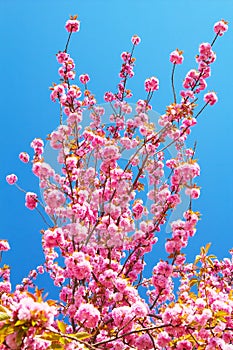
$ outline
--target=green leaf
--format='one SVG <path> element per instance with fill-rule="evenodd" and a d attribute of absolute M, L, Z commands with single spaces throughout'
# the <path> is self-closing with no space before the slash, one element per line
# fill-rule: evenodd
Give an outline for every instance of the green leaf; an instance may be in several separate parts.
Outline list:
<path fill-rule="evenodd" d="M 0 344 L 2 344 L 4 342 L 7 335 L 8 334 L 0 334 Z"/>
<path fill-rule="evenodd" d="M 66 324 L 62 321 L 58 320 L 57 323 L 59 329 L 64 335 L 66 332 Z"/>
<path fill-rule="evenodd" d="M 218 258 L 214 255 L 212 254 L 211 253 L 208 257 L 212 259 Z"/>
<path fill-rule="evenodd" d="M 0 311 L 0 321 L 3 321 L 9 319 L 10 317 L 8 314 L 8 313 Z"/>
<path fill-rule="evenodd" d="M 17 322 L 16 320 L 15 326 L 19 326 L 23 325 L 28 321 L 24 320 L 18 320 Z"/>
<path fill-rule="evenodd" d="M 61 337 L 59 334 L 54 333 L 51 331 L 52 332 L 47 332 L 42 334 L 40 337 L 42 339 L 53 341 L 59 341 Z"/>
<path fill-rule="evenodd" d="M 215 314 L 215 316 L 219 317 L 228 316 L 229 316 L 228 312 L 227 312 L 223 310 L 219 310 L 221 311 L 217 311 Z"/>
<path fill-rule="evenodd" d="M 10 323 L 7 324 L 6 322 L 0 329 L 0 335 L 2 334 L 6 334 L 4 335 L 14 333 L 15 329 L 14 330 L 14 325 L 13 325 Z"/>
<path fill-rule="evenodd" d="M 211 265 L 209 266 L 214 267 L 214 265 L 212 261 L 208 256 L 207 258 L 207 262 Z"/>
<path fill-rule="evenodd" d="M 197 255 L 195 260 L 194 263 L 195 265 L 200 261 L 201 257 L 200 255 Z"/>
<path fill-rule="evenodd" d="M 5 312 L 6 314 L 9 310 L 3 306 L 1 304 L 0 307 L 0 312 Z"/>
<path fill-rule="evenodd" d="M 211 243 L 207 243 L 205 247 L 205 252 L 207 253 L 211 245 Z"/>
<path fill-rule="evenodd" d="M 92 334 L 90 334 L 86 332 L 80 332 L 73 335 L 73 336 L 79 340 L 87 339 L 88 338 L 92 337 Z"/>

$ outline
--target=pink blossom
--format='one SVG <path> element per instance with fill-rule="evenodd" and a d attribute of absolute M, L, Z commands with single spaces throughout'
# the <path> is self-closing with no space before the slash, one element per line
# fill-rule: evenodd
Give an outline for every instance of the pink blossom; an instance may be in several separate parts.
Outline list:
<path fill-rule="evenodd" d="M 41 324 L 45 326 L 46 327 L 50 326 L 53 322 L 54 321 L 54 317 L 57 313 L 56 308 L 55 306 L 50 306 L 45 302 L 37 302 L 32 299 L 32 298 L 25 295 L 15 306 L 15 310 L 14 312 L 16 316 L 19 320 L 25 320 L 29 321 L 34 320 L 37 324 Z"/>
<path fill-rule="evenodd" d="M 211 69 L 209 65 L 204 61 L 200 61 L 198 67 L 198 71 L 201 72 L 202 78 L 206 78 L 205 79 L 209 77 L 210 77 L 211 73 Z"/>
<path fill-rule="evenodd" d="M 6 180 L 8 183 L 8 184 L 12 185 L 16 183 L 18 179 L 16 175 L 15 174 L 11 174 L 6 176 Z"/>
<path fill-rule="evenodd" d="M 114 310 L 112 312 L 112 316 L 115 324 L 119 327 L 123 327 L 125 325 L 129 325 L 129 323 L 134 317 L 134 313 L 132 313 L 132 311 L 131 307 L 127 306 L 120 306 L 122 307 L 114 308 Z"/>
<path fill-rule="evenodd" d="M 64 241 L 62 229 L 60 228 L 56 228 L 54 229 L 49 229 L 44 231 L 43 239 L 44 241 L 44 246 L 50 248 L 57 246 L 61 246 L 62 245 Z M 42 271 L 40 268 L 40 273 L 44 273 Z"/>
<path fill-rule="evenodd" d="M 11 291 L 11 283 L 7 281 L 2 281 L 4 282 L 0 282 L 0 294 L 5 293 L 10 293 Z"/>
<path fill-rule="evenodd" d="M 69 126 L 65 125 L 60 125 L 57 130 L 53 131 L 50 136 L 50 141 L 51 147 L 55 149 L 59 149 L 62 148 L 62 142 L 67 139 L 71 132 L 71 128 Z"/>
<path fill-rule="evenodd" d="M 105 103 L 106 102 L 113 102 L 111 101 L 115 100 L 115 95 L 111 92 L 106 92 L 104 96 Z"/>
<path fill-rule="evenodd" d="M 57 98 L 58 99 L 62 100 L 66 98 L 65 91 L 65 84 L 57 84 L 59 85 L 55 85 L 49 89 L 53 91 L 51 92 L 50 96 L 51 100 L 55 102 Z"/>
<path fill-rule="evenodd" d="M 144 302 L 138 301 L 132 305 L 132 312 L 134 312 L 136 316 L 141 317 L 146 317 L 148 313 L 148 309 L 147 305 Z"/>
<path fill-rule="evenodd" d="M 137 102 L 136 111 L 138 114 L 141 113 L 146 112 L 147 106 L 146 101 L 141 99 L 140 98 Z M 134 126 L 133 123 L 134 125 L 134 120 L 130 120 L 130 121 L 132 124 L 132 126 Z M 129 123 L 129 120 L 128 121 Z"/>
<path fill-rule="evenodd" d="M 206 347 L 206 350 L 210 350 L 219 348 L 224 350 L 225 349 L 226 349 L 224 340 L 217 336 L 214 336 L 210 337 L 208 344 Z"/>
<path fill-rule="evenodd" d="M 184 59 L 183 54 L 182 56 L 183 51 L 176 49 L 175 51 L 171 52 L 170 57 L 170 61 L 174 64 L 182 64 Z"/>
<path fill-rule="evenodd" d="M 213 105 L 218 101 L 218 100 L 217 96 L 215 92 L 208 92 L 210 93 L 206 93 L 204 96 L 204 101 L 212 106 Z"/>
<path fill-rule="evenodd" d="M 118 147 L 117 147 L 114 145 L 106 145 L 102 152 L 102 155 L 104 159 L 115 160 L 119 159 L 120 155 Z"/>
<path fill-rule="evenodd" d="M 71 33 L 74 32 L 78 32 L 80 28 L 80 21 L 77 20 L 77 16 L 71 16 L 69 20 L 66 22 L 65 27 L 67 31 Z"/>
<path fill-rule="evenodd" d="M 65 51 L 61 51 L 57 53 L 56 56 L 57 57 L 57 61 L 62 64 L 69 59 L 70 55 L 66 52 Z"/>
<path fill-rule="evenodd" d="M 29 157 L 28 153 L 24 152 L 22 152 L 19 154 L 19 158 L 22 162 L 27 163 L 28 163 L 30 158 Z"/>
<path fill-rule="evenodd" d="M 183 82 L 183 87 L 187 89 L 191 89 L 191 88 L 193 89 L 197 82 L 200 77 L 200 73 L 196 70 L 192 69 L 186 74 L 184 81 Z"/>
<path fill-rule="evenodd" d="M 228 22 L 222 19 L 222 20 L 219 21 L 215 23 L 214 28 L 214 32 L 220 36 L 222 36 L 224 33 L 225 32 L 228 30 Z"/>
<path fill-rule="evenodd" d="M 40 157 L 42 154 L 44 150 L 43 145 L 44 147 L 44 143 L 40 138 L 36 138 L 31 142 L 30 146 L 34 149 L 35 155 L 35 156 L 40 158 Z"/>
<path fill-rule="evenodd" d="M 172 240 L 168 240 L 165 244 L 165 248 L 167 253 L 170 254 L 174 253 L 176 250 L 175 242 Z"/>
<path fill-rule="evenodd" d="M 132 208 L 132 209 L 134 216 L 135 220 L 137 220 L 141 218 L 143 213 L 144 208 L 143 205 L 143 201 L 141 200 L 136 200 L 133 205 Z"/>
<path fill-rule="evenodd" d="M 53 177 L 55 174 L 54 170 L 51 167 L 48 163 L 42 162 L 35 162 L 33 165 L 32 169 L 33 173 L 41 179 L 51 177 Z"/>
<path fill-rule="evenodd" d="M 70 239 L 73 239 L 76 243 L 85 241 L 87 235 L 87 227 L 78 223 L 72 223 L 67 225 L 63 228 L 64 235 L 65 234 L 67 234 Z"/>
<path fill-rule="evenodd" d="M 148 334 L 142 334 L 144 335 L 140 335 L 137 339 L 136 344 L 138 350 L 146 350 L 153 349 L 154 347 L 154 346 L 150 337 Z"/>
<path fill-rule="evenodd" d="M 85 85 L 86 84 L 90 81 L 90 78 L 88 74 L 83 74 L 79 76 L 79 79 L 81 83 Z"/>
<path fill-rule="evenodd" d="M 6 339 L 6 343 L 9 348 L 9 349 L 16 350 L 18 349 L 17 338 L 18 333 L 16 332 L 13 333 L 8 335 L 7 335 Z"/>
<path fill-rule="evenodd" d="M 39 147 L 43 147 L 44 145 L 44 144 L 43 140 L 39 138 L 35 138 L 31 143 L 30 146 L 35 149 L 35 148 Z"/>
<path fill-rule="evenodd" d="M 37 266 L 37 269 L 38 273 L 43 274 L 44 272 L 44 267 L 42 265 L 38 265 L 40 266 Z"/>
<path fill-rule="evenodd" d="M 55 190 L 57 189 L 46 192 L 44 192 L 44 198 L 46 202 L 46 203 L 49 207 L 53 209 L 57 208 L 61 206 L 65 203 L 66 199 L 64 194 L 59 190 Z"/>
<path fill-rule="evenodd" d="M 76 277 L 76 278 L 81 280 L 85 278 L 89 278 L 92 270 L 91 264 L 82 252 L 74 252 L 74 253 L 65 259 L 66 271 L 65 273 L 66 277 Z"/>
<path fill-rule="evenodd" d="M 75 77 L 75 73 L 73 69 L 75 68 L 75 66 L 74 62 L 72 58 L 69 58 L 68 60 L 63 63 L 62 67 L 59 68 L 58 71 L 61 77 L 65 79 L 63 80 L 74 79 Z M 64 95 L 61 95 L 61 97 L 63 96 L 64 98 Z"/>
<path fill-rule="evenodd" d="M 188 350 L 192 350 L 193 348 L 192 343 L 190 341 L 186 340 L 180 340 L 182 341 L 178 341 L 176 344 L 176 349 L 181 350 L 185 349 Z"/>
<path fill-rule="evenodd" d="M 203 327 L 205 326 L 209 319 L 211 319 L 213 315 L 212 314 L 211 310 L 209 309 L 204 309 L 201 314 L 196 314 L 195 318 L 198 323 Z"/>
<path fill-rule="evenodd" d="M 91 304 L 82 304 L 77 311 L 74 318 L 81 322 L 84 326 L 85 327 L 89 328 L 93 328 L 97 327 L 98 323 L 100 319 L 100 313 L 98 309 L 96 308 Z"/>
<path fill-rule="evenodd" d="M 187 188 L 185 191 L 186 195 L 189 195 L 192 199 L 196 199 L 199 198 L 200 194 L 200 188 L 196 187 L 192 187 L 194 188 Z"/>
<path fill-rule="evenodd" d="M 0 240 L 0 251 L 8 251 L 10 248 L 9 244 L 7 240 L 2 240 L 4 239 Z"/>
<path fill-rule="evenodd" d="M 213 52 L 211 44 L 207 42 L 208 43 L 201 43 L 199 46 L 199 51 L 200 55 L 196 57 L 198 62 L 205 61 L 205 63 L 213 63 L 215 61 L 216 57 L 215 53 Z"/>
<path fill-rule="evenodd" d="M 158 345 L 163 347 L 167 346 L 171 339 L 171 338 L 166 331 L 163 331 L 159 333 L 158 336 L 157 341 Z"/>
<path fill-rule="evenodd" d="M 124 62 L 128 62 L 130 60 L 131 56 L 132 55 L 128 52 L 122 52 L 121 57 Z"/>
<path fill-rule="evenodd" d="M 134 43 L 132 44 L 136 46 L 137 45 L 141 42 L 141 40 L 139 36 L 137 35 L 133 35 L 131 39 L 131 42 Z"/>
<path fill-rule="evenodd" d="M 25 198 L 25 205 L 28 209 L 32 210 L 36 208 L 38 203 L 38 198 L 36 193 L 31 192 L 27 192 Z"/>
<path fill-rule="evenodd" d="M 156 77 L 152 77 L 147 79 L 146 78 L 144 85 L 145 85 L 145 89 L 147 92 L 154 91 L 158 90 L 159 88 L 159 81 Z"/>

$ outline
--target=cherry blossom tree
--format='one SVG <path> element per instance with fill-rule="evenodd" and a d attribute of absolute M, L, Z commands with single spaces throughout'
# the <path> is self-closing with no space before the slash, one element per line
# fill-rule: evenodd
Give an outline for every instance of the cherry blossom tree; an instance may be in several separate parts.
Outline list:
<path fill-rule="evenodd" d="M 18 184 L 18 177 L 14 174 L 8 175 L 6 181 L 25 193 L 25 204 L 28 209 L 37 211 L 43 216 L 42 243 L 45 259 L 12 292 L 10 280 L 10 269 L 8 265 L 1 266 L 0 299 L 0 349 L 33 349 L 37 350 L 56 349 L 142 349 L 233 349 L 233 305 L 232 284 L 233 260 L 228 258 L 220 260 L 208 253 L 210 243 L 200 249 L 200 253 L 192 264 L 186 261 L 185 249 L 195 234 L 200 213 L 192 210 L 192 202 L 200 196 L 200 189 L 195 181 L 200 174 L 200 168 L 195 158 L 195 145 L 188 149 L 185 143 L 203 110 L 217 102 L 217 94 L 211 90 L 202 95 L 207 86 L 207 80 L 211 73 L 211 64 L 217 59 L 212 47 L 217 39 L 228 30 L 227 21 L 221 20 L 214 25 L 215 36 L 212 43 L 201 43 L 196 58 L 197 66 L 186 74 L 183 83 L 183 90 L 177 93 L 174 80 L 176 67 L 184 62 L 183 51 L 176 49 L 171 54 L 173 100 L 159 120 L 157 127 L 150 116 L 152 95 L 159 89 L 159 80 L 154 76 L 145 79 L 143 98 L 137 101 L 134 111 L 129 101 L 133 93 L 127 88 L 128 80 L 134 76 L 134 52 L 141 39 L 136 35 L 131 38 L 132 49 L 121 54 L 122 64 L 119 75 L 120 79 L 116 92 L 106 92 L 103 99 L 112 107 L 108 122 L 103 123 L 104 107 L 98 105 L 94 95 L 88 88 L 89 74 L 79 74 L 79 84 L 75 84 L 75 64 L 68 51 L 71 36 L 81 28 L 77 16 L 72 16 L 66 23 L 68 38 L 65 49 L 57 54 L 60 82 L 51 86 L 51 100 L 59 105 L 59 127 L 48 136 L 50 147 L 57 152 L 58 172 L 46 160 L 43 140 L 36 138 L 30 143 L 34 152 L 31 163 L 33 174 L 38 177 L 42 196 L 33 192 L 24 191 Z M 163 239 L 162 226 L 167 223 L 169 213 L 177 208 L 182 199 L 183 189 L 189 204 L 180 219 L 171 222 L 171 232 L 164 245 L 167 258 L 162 260 L 155 246 L 159 238 Z M 48 273 L 59 292 L 59 301 L 47 300 L 36 284 L 37 275 Z M 153 263 L 150 279 L 144 276 L 145 258 L 149 253 Z M 0 252 L 10 250 L 9 242 L 0 239 Z M 18 158 L 27 165 L 30 161 L 28 153 L 21 152 Z M 91 120 L 88 126 L 83 127 L 82 118 L 87 111 Z M 177 153 L 172 157 L 168 157 L 166 152 L 173 144 Z M 144 178 L 148 179 L 148 191 L 145 190 Z M 124 156 L 129 150 L 131 157 Z"/>

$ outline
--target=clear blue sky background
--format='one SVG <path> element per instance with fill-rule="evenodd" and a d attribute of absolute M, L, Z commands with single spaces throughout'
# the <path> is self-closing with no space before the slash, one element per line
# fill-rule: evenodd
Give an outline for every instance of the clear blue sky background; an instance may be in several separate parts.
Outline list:
<path fill-rule="evenodd" d="M 136 51 L 136 77 L 129 83 L 134 92 L 133 102 L 142 97 L 144 79 L 155 74 L 160 79 L 160 89 L 153 99 L 153 108 L 162 114 L 172 98 L 170 81 L 171 67 L 169 60 L 169 53 L 177 48 L 184 50 L 185 62 L 176 72 L 176 85 L 178 89 L 186 72 L 190 69 L 196 67 L 194 57 L 197 53 L 199 43 L 213 40 L 214 34 L 212 28 L 214 23 L 223 18 L 230 22 L 230 30 L 218 40 L 214 48 L 217 53 L 217 60 L 212 66 L 213 75 L 208 80 L 208 89 L 218 91 L 219 102 L 216 106 L 208 108 L 199 118 L 197 127 L 192 131 L 191 144 L 198 140 L 197 155 L 201 168 L 201 175 L 197 183 L 202 187 L 201 197 L 195 204 L 195 210 L 202 212 L 202 219 L 198 226 L 198 231 L 187 249 L 189 260 L 199 252 L 199 247 L 211 241 L 212 245 L 211 251 L 221 258 L 228 255 L 228 251 L 233 245 L 232 233 L 233 191 L 232 133 L 233 127 L 232 105 L 233 93 L 233 75 L 232 71 L 233 53 L 233 0 L 118 0 L 114 1 L 110 0 L 0 0 L 1 80 L 1 137 L 0 160 L 0 205 L 1 221 L 0 238 L 9 239 L 12 250 L 3 256 L 3 262 L 12 265 L 12 282 L 17 283 L 31 269 L 38 265 L 43 259 L 40 242 L 41 240 L 40 229 L 44 228 L 44 224 L 36 212 L 27 210 L 24 205 L 24 195 L 5 183 L 5 175 L 14 172 L 19 176 L 19 184 L 27 190 L 38 192 L 38 182 L 31 172 L 30 166 L 26 166 L 18 160 L 18 154 L 23 150 L 31 153 L 30 142 L 35 137 L 45 138 L 58 124 L 58 106 L 50 101 L 48 87 L 59 80 L 57 73 L 58 65 L 54 56 L 59 50 L 63 50 L 67 37 L 64 24 L 70 14 L 78 13 L 81 21 L 81 31 L 73 36 L 70 48 L 71 54 L 76 62 L 76 70 L 79 74 L 87 72 L 91 75 L 90 89 L 94 92 L 99 103 L 103 102 L 103 93 L 108 90 L 114 90 L 118 80 L 118 72 L 121 63 L 120 52 L 130 49 L 130 37 L 136 33 L 143 39 Z M 155 251 L 158 259 L 161 254 L 160 250 Z M 50 288 L 49 281 L 41 283 Z"/>

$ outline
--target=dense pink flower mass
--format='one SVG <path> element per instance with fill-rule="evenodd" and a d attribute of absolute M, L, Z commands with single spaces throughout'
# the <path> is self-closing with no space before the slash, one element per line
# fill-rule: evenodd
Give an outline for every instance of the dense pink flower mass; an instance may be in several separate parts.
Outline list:
<path fill-rule="evenodd" d="M 131 39 L 132 50 L 122 52 L 117 91 L 106 91 L 103 99 L 110 104 L 111 112 L 107 115 L 107 109 L 97 104 L 94 94 L 86 87 L 90 79 L 88 74 L 79 75 L 79 85 L 75 84 L 75 62 L 67 51 L 72 33 L 79 31 L 80 24 L 76 16 L 71 16 L 64 26 L 69 33 L 65 50 L 57 52 L 59 83 L 52 86 L 50 96 L 52 101 L 59 104 L 59 126 L 47 136 L 49 144 L 57 156 L 57 169 L 50 166 L 42 138 L 34 138 L 30 145 L 34 153 L 32 157 L 32 172 L 38 178 L 42 200 L 35 192 L 27 191 L 16 185 L 25 195 L 25 206 L 31 210 L 36 209 L 43 218 L 42 241 L 44 260 L 34 269 L 12 290 L 10 279 L 10 268 L 5 263 L 0 269 L 0 350 L 45 350 L 49 349 L 72 350 L 78 349 L 155 350 L 193 350 L 232 349 L 233 329 L 233 249 L 229 258 L 219 260 L 209 252 L 210 244 L 203 246 L 193 262 L 188 262 L 184 251 L 195 235 L 201 214 L 193 209 L 194 201 L 202 194 L 197 182 L 201 170 L 195 156 L 195 146 L 187 148 L 185 144 L 203 109 L 218 102 L 215 92 L 202 93 L 207 87 L 207 79 L 211 73 L 211 64 L 217 59 L 212 47 L 215 40 L 227 30 L 227 22 L 221 21 L 214 25 L 216 35 L 212 43 L 205 42 L 200 44 L 195 67 L 189 70 L 184 78 L 182 91 L 177 94 L 174 82 L 175 67 L 183 62 L 182 51 L 176 50 L 171 53 L 173 100 L 159 117 L 158 127 L 150 116 L 152 95 L 159 89 L 159 81 L 155 76 L 145 79 L 143 96 L 136 103 L 136 107 L 129 103 L 132 93 L 127 84 L 134 75 L 135 58 L 134 51 L 141 40 L 136 34 Z M 59 295 L 56 301 L 48 299 L 36 285 L 37 276 L 48 273 Z M 187 196 L 189 203 L 179 218 L 168 223 L 170 213 L 182 202 L 183 196 Z M 0 239 L 0 256 L 11 247 L 6 240 Z M 18 158 L 25 163 L 29 163 L 29 153 L 21 152 Z M 82 123 L 84 110 L 89 114 L 89 125 L 84 127 Z M 5 177 L 10 186 L 18 180 L 15 174 Z M 145 273 L 145 267 L 148 260 L 148 252 L 153 268 Z M 169 223 L 171 232 L 166 235 L 162 227 Z M 173 155 L 169 158 L 166 151 L 174 145 Z"/>

